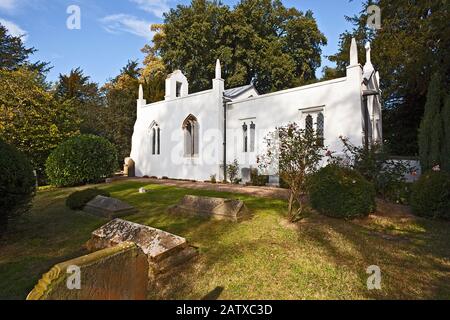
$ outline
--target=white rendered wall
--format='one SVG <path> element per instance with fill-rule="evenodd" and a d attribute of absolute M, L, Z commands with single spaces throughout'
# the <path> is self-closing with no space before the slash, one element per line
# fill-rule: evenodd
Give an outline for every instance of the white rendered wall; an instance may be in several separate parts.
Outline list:
<path fill-rule="evenodd" d="M 325 146 L 332 151 L 341 152 L 343 148 L 339 138 L 341 136 L 348 137 L 353 144 L 361 145 L 363 140 L 361 93 L 361 69 L 359 65 L 349 71 L 347 77 L 273 93 L 232 103 L 229 107 L 227 115 L 227 159 L 229 163 L 237 159 L 241 167 L 257 167 L 257 156 L 265 152 L 265 145 L 264 138 L 277 127 L 285 125 L 294 121 L 304 128 L 304 109 L 322 110 L 325 118 L 324 134 L 325 138 Z M 242 126 L 244 121 L 248 125 L 252 120 L 256 125 L 256 141 L 255 152 L 244 152 Z"/>
<path fill-rule="evenodd" d="M 219 165 L 222 152 L 222 141 L 217 134 L 221 129 L 217 127 L 221 117 L 222 108 L 218 104 L 219 90 L 209 90 L 200 93 L 138 107 L 138 114 L 133 136 L 131 157 L 136 162 L 136 176 L 156 176 L 160 178 L 164 176 L 171 178 L 181 179 L 208 180 L 212 174 L 219 175 Z M 184 157 L 184 135 L 182 127 L 184 120 L 191 114 L 198 119 L 200 136 L 199 143 L 199 157 Z M 161 130 L 161 155 L 152 155 L 152 139 L 149 128 L 153 121 L 157 122 Z"/>
<path fill-rule="evenodd" d="M 213 90 L 211 90 L 146 105 L 144 101 L 138 102 L 138 111 L 133 138 L 131 156 L 136 164 L 136 176 L 152 176 L 182 179 L 207 180 L 213 175 L 219 178 L 223 175 L 221 167 L 223 163 L 223 108 L 222 99 L 224 83 L 222 79 L 213 79 Z M 265 151 L 264 138 L 277 127 L 294 121 L 304 127 L 305 110 L 317 109 L 323 112 L 325 120 L 324 130 L 325 144 L 328 149 L 339 153 L 343 150 L 339 136 L 347 137 L 354 145 L 362 145 L 363 139 L 361 84 L 362 78 L 361 66 L 357 64 L 348 68 L 347 77 L 282 91 L 232 102 L 227 108 L 227 164 L 237 159 L 241 168 L 257 167 L 257 156 Z M 184 135 L 182 127 L 183 122 L 192 113 L 198 120 L 200 131 L 199 157 L 184 157 Z M 248 127 L 252 121 L 256 124 L 255 151 L 244 153 L 242 125 L 245 121 Z M 149 128 L 154 121 L 158 124 L 161 130 L 161 155 L 152 155 L 152 139 Z"/>

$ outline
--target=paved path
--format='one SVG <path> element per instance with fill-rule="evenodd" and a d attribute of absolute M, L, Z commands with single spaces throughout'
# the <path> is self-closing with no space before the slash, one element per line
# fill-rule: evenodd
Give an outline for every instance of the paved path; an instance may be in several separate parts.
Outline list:
<path fill-rule="evenodd" d="M 182 181 L 174 180 L 146 179 L 147 178 L 117 178 L 113 180 L 123 180 L 145 182 L 162 185 L 171 186 L 182 188 L 217 191 L 244 194 L 258 197 L 282 199 L 288 199 L 289 195 L 289 191 L 285 189 L 272 187 L 265 187 L 247 186 L 227 184 L 216 184 L 201 182 Z"/>

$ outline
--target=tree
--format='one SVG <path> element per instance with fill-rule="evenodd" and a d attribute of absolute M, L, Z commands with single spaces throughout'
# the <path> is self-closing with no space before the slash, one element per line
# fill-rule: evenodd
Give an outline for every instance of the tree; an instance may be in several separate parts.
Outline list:
<path fill-rule="evenodd" d="M 450 156 L 444 152 L 446 148 L 444 124 L 444 120 L 442 112 L 444 108 L 444 91 L 442 87 L 442 78 L 437 72 L 431 80 L 428 91 L 424 114 L 420 127 L 418 140 L 419 142 L 419 146 L 421 165 L 424 171 L 429 170 L 438 164 L 442 167 L 444 163 L 440 162 Z"/>
<path fill-rule="evenodd" d="M 144 60 L 144 67 L 141 71 L 141 80 L 144 84 L 145 95 L 149 103 L 160 101 L 164 99 L 165 91 L 165 80 L 167 77 L 167 72 L 164 64 L 161 58 L 157 56 L 154 47 L 147 45 L 141 50 L 146 56 Z M 163 25 L 152 25 L 152 31 L 156 32 L 155 39 L 156 39 L 160 36 L 163 29 Z"/>
<path fill-rule="evenodd" d="M 103 131 L 101 135 L 105 137 L 115 145 L 118 151 L 119 161 L 123 162 L 124 158 L 129 156 L 131 151 L 131 143 L 134 126 L 136 119 L 136 101 L 138 97 L 139 79 L 140 71 L 136 62 L 131 61 L 122 69 L 120 74 L 102 87 L 102 91 L 105 97 L 106 105 L 102 112 Z"/>
<path fill-rule="evenodd" d="M 441 160 L 442 168 L 446 171 L 450 173 L 450 93 L 447 93 L 443 110 L 442 111 L 442 115 L 444 132 L 443 147 L 443 151 L 441 154 Z"/>
<path fill-rule="evenodd" d="M 13 71 L 0 69 L 0 135 L 7 143 L 11 144 L 24 153 L 32 162 L 34 168 L 42 178 L 44 168 L 44 163 L 50 152 L 60 143 L 69 137 L 79 133 L 79 120 L 71 104 L 56 101 L 39 73 L 25 68 L 19 68 Z"/>
<path fill-rule="evenodd" d="M 324 153 L 324 149 L 320 147 L 321 143 L 320 139 L 315 134 L 300 128 L 296 123 L 291 123 L 287 125 L 279 128 L 275 132 L 271 132 L 265 139 L 267 148 L 265 154 L 258 157 L 258 161 L 260 168 L 270 174 L 278 174 L 280 178 L 289 186 L 290 194 L 288 212 L 291 221 L 297 220 L 303 212 L 302 196 L 307 190 L 306 185 L 308 176 L 316 171 Z M 298 210 L 294 209 L 295 204 L 298 204 Z"/>
<path fill-rule="evenodd" d="M 59 80 L 56 85 L 54 94 L 56 99 L 64 103 L 72 104 L 81 120 L 80 128 L 80 132 L 84 134 L 94 134 L 98 135 L 102 133 L 101 122 L 98 121 L 99 115 L 101 115 L 104 107 L 102 97 L 97 83 L 91 82 L 89 76 L 86 76 L 81 68 L 75 68 L 77 69 L 72 69 L 68 75 L 59 74 Z"/>
<path fill-rule="evenodd" d="M 21 37 L 12 36 L 4 26 L 0 24 L 0 69 L 15 70 L 20 67 L 27 67 L 36 71 L 43 73 L 48 70 L 48 64 L 43 62 L 30 63 L 29 57 L 37 51 L 33 48 L 26 48 L 23 43 Z"/>
<path fill-rule="evenodd" d="M 341 35 L 339 52 L 329 58 L 336 63 L 341 75 L 345 75 L 345 69 L 348 62 L 348 49 L 352 37 L 356 38 L 359 45 L 359 50 L 360 61 L 364 61 L 364 41 L 372 41 L 372 62 L 381 73 L 381 87 L 385 104 L 383 115 L 384 136 L 392 152 L 399 155 L 418 155 L 418 146 L 417 141 L 419 125 L 423 116 L 428 86 L 434 73 L 441 70 L 444 74 L 443 79 L 448 85 L 449 81 L 450 60 L 448 58 L 448 49 L 450 45 L 450 39 L 448 29 L 448 6 L 446 1 L 372 0 L 363 3 L 361 13 L 355 16 L 346 18 L 355 26 L 353 30 L 348 31 Z M 373 4 L 377 5 L 381 8 L 382 16 L 382 29 L 374 31 L 367 27 L 367 7 Z"/>
<path fill-rule="evenodd" d="M 232 9 L 216 1 L 200 0 L 193 0 L 190 5 L 180 5 L 166 14 L 164 24 L 156 27 L 157 31 L 153 40 L 153 46 L 147 46 L 146 50 L 150 49 L 152 57 L 160 56 L 167 70 L 181 69 L 191 81 L 190 89 L 195 92 L 210 88 L 215 68 L 215 62 L 218 57 L 224 66 L 223 75 L 228 87 L 233 87 L 247 84 L 253 81 L 258 90 L 263 93 L 287 88 L 315 80 L 315 71 L 321 62 L 321 46 L 326 44 L 326 38 L 319 30 L 311 11 L 303 13 L 294 8 L 285 8 L 280 0 L 242 0 Z"/>

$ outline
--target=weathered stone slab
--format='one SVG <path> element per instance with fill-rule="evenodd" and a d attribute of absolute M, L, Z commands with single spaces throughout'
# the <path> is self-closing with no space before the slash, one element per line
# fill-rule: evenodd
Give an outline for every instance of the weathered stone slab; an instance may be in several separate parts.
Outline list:
<path fill-rule="evenodd" d="M 196 215 L 206 217 L 222 220 L 240 221 L 250 216 L 249 212 L 243 201 L 234 199 L 215 198 L 209 197 L 203 197 L 188 195 L 186 195 L 178 204 L 169 208 L 169 213 L 178 214 Z"/>
<path fill-rule="evenodd" d="M 148 265 L 146 257 L 142 250 L 134 243 L 126 242 L 117 246 L 92 253 L 88 255 L 55 265 L 50 271 L 43 275 L 36 286 L 28 295 L 27 300 L 144 300 L 147 298 L 148 280 Z M 74 268 L 79 268 L 79 287 L 69 289 L 66 283 L 75 284 L 70 277 L 74 277 Z"/>
<path fill-rule="evenodd" d="M 170 268 L 185 262 L 197 254 L 196 250 L 188 246 L 186 239 L 158 229 L 119 219 L 115 219 L 92 233 L 91 238 L 87 244 L 89 250 L 97 250 L 113 246 L 123 242 L 134 242 L 140 247 L 147 256 L 149 267 L 149 277 L 152 278 L 158 274 L 164 272 Z"/>
<path fill-rule="evenodd" d="M 111 219 L 132 214 L 136 213 L 137 209 L 133 207 L 128 204 L 117 199 L 112 198 L 99 195 L 89 202 L 86 205 L 83 210 L 86 212 L 103 217 Z"/>

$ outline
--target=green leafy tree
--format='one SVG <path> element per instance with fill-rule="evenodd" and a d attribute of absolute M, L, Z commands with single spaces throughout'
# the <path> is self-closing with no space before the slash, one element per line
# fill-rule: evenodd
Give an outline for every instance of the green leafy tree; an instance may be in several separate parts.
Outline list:
<path fill-rule="evenodd" d="M 345 69 L 349 60 L 348 48 L 352 37 L 356 38 L 359 45 L 359 53 L 360 61 L 364 61 L 364 42 L 368 40 L 372 41 L 372 62 L 381 73 L 381 86 L 385 108 L 383 112 L 383 122 L 384 136 L 392 152 L 399 155 L 418 155 L 418 145 L 417 141 L 419 125 L 423 116 L 428 86 L 434 73 L 441 70 L 446 74 L 443 79 L 448 85 L 449 79 L 450 61 L 448 57 L 448 49 L 450 45 L 450 39 L 448 29 L 448 1 L 372 0 L 363 2 L 361 13 L 346 19 L 354 25 L 353 29 L 342 34 L 339 51 L 329 59 L 335 62 L 341 75 L 345 75 Z M 382 16 L 381 29 L 375 31 L 367 28 L 367 7 L 373 4 L 378 5 L 381 9 Z"/>
<path fill-rule="evenodd" d="M 242 0 L 232 9 L 216 1 L 193 0 L 190 5 L 180 5 L 166 14 L 164 24 L 158 27 L 151 47 L 147 46 L 146 50 L 151 49 L 151 55 L 161 57 L 167 70 L 181 69 L 191 81 L 190 88 L 194 92 L 210 88 L 214 72 L 216 59 L 220 58 L 224 67 L 222 72 L 228 86 L 232 87 L 247 84 L 253 81 L 259 91 L 263 93 L 287 88 L 315 80 L 315 72 L 321 63 L 321 46 L 326 44 L 326 37 L 320 32 L 311 11 L 303 13 L 294 8 L 285 8 L 280 0 Z"/>
<path fill-rule="evenodd" d="M 105 97 L 106 102 L 106 106 L 103 110 L 102 115 L 103 129 L 102 136 L 104 136 L 116 146 L 118 153 L 118 161 L 123 163 L 124 158 L 129 156 L 131 151 L 131 141 L 135 123 L 137 109 L 136 102 L 138 94 L 140 71 L 136 62 L 130 61 L 121 71 L 119 75 L 103 86 L 102 91 Z"/>
<path fill-rule="evenodd" d="M 441 160 L 442 168 L 448 172 L 450 172 L 450 93 L 447 93 L 443 110 L 442 111 L 443 126 L 444 132 L 443 147 L 443 151 L 441 154 Z"/>
<path fill-rule="evenodd" d="M 89 76 L 86 76 L 81 68 L 77 68 L 70 71 L 70 73 L 66 75 L 60 74 L 55 89 L 55 98 L 59 101 L 72 104 L 81 120 L 80 129 L 81 133 L 90 134 L 101 134 L 102 132 L 101 122 L 98 121 L 100 115 L 102 114 L 104 105 L 102 96 L 97 83 L 91 82 Z"/>
<path fill-rule="evenodd" d="M 2 25 L 0 23 L 0 69 L 15 70 L 20 67 L 27 67 L 42 73 L 48 70 L 48 64 L 43 62 L 39 62 L 31 63 L 28 58 L 37 51 L 33 48 L 26 48 L 23 43 L 21 37 L 13 36 L 9 34 L 7 29 Z"/>
<path fill-rule="evenodd" d="M 425 108 L 424 116 L 420 126 L 418 142 L 419 141 L 420 158 L 422 167 L 424 171 L 428 170 L 437 165 L 442 165 L 441 161 L 450 156 L 445 153 L 446 150 L 444 123 L 448 122 L 448 120 L 444 121 L 442 112 L 444 111 L 444 91 L 442 87 L 442 78 L 438 73 L 433 76 L 429 86 Z"/>
<path fill-rule="evenodd" d="M 69 137 L 78 134 L 79 120 L 71 104 L 57 102 L 53 97 L 52 93 L 48 91 L 48 86 L 44 83 L 40 74 L 27 68 L 19 68 L 13 71 L 0 69 L 0 136 L 8 143 L 13 145 L 25 154 L 32 162 L 34 168 L 42 176 L 45 161 L 49 154 L 56 146 Z"/>

